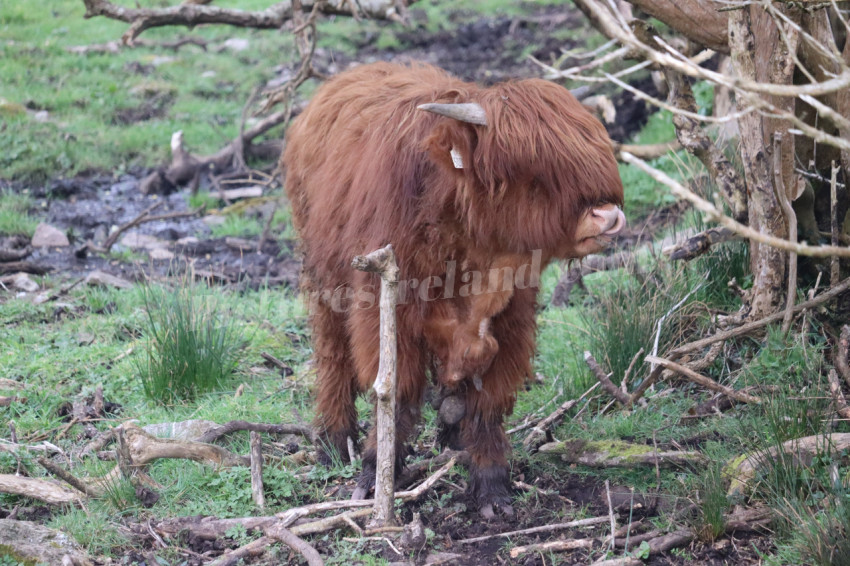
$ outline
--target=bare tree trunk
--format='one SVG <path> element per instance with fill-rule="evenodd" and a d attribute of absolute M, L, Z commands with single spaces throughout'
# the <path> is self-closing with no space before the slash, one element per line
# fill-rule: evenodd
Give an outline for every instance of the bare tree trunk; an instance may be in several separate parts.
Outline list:
<path fill-rule="evenodd" d="M 764 234 L 786 239 L 788 232 L 775 190 L 772 153 L 772 132 L 782 132 L 782 175 L 786 186 L 796 186 L 796 177 L 793 171 L 793 136 L 787 133 L 787 122 L 751 112 L 739 118 L 739 125 L 742 160 L 749 193 L 748 225 Z M 760 6 L 751 5 L 731 12 L 729 20 L 729 40 L 735 72 L 740 78 L 779 84 L 792 84 L 796 42 L 789 41 L 790 47 L 783 42 L 776 24 Z M 776 311 L 780 305 L 785 287 L 785 253 L 767 245 L 751 242 L 751 268 L 754 283 L 748 294 L 749 318 L 759 319 Z M 770 102 L 778 107 L 793 110 L 794 98 L 771 97 Z M 749 106 L 749 101 L 744 97 L 739 97 L 737 103 L 740 111 Z"/>

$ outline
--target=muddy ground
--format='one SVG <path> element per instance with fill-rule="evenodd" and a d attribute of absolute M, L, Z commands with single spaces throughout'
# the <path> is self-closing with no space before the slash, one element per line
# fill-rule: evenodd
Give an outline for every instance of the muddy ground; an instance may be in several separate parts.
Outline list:
<path fill-rule="evenodd" d="M 294 243 L 273 236 L 259 252 L 232 240 L 211 237 L 210 225 L 215 219 L 196 217 L 145 223 L 127 232 L 109 255 L 82 252 L 84 242 L 102 242 L 111 230 L 130 221 L 155 203 L 164 202 L 154 213 L 188 210 L 186 190 L 166 196 L 141 195 L 138 183 L 151 170 L 138 169 L 116 179 L 106 173 L 71 179 L 57 179 L 42 187 L 30 188 L 38 203 L 41 220 L 69 234 L 71 247 L 36 249 L 26 260 L 50 270 L 60 280 L 72 280 L 98 269 L 130 280 L 167 276 L 191 269 L 219 285 L 283 285 L 296 289 L 299 264 L 294 255 Z M 553 30 L 565 27 L 579 31 L 587 25 L 581 14 L 566 12 L 564 7 L 541 7 L 531 4 L 522 18 L 499 17 L 483 18 L 460 25 L 456 31 L 432 34 L 419 30 L 398 32 L 403 48 L 386 51 L 365 43 L 356 57 L 345 57 L 322 48 L 316 51 L 316 67 L 332 74 L 358 61 L 417 59 L 435 63 L 466 79 L 490 83 L 503 79 L 539 76 L 541 71 L 524 57 L 527 53 L 549 62 L 574 45 L 550 38 Z M 513 477 L 537 488 L 528 493 L 517 489 L 516 518 L 499 517 L 491 523 L 481 521 L 458 485 L 440 484 L 427 500 L 404 508 L 402 519 L 411 521 L 413 512 L 420 512 L 424 525 L 435 533 L 427 548 L 439 546 L 449 564 L 504 564 L 506 539 L 495 539 L 473 544 L 457 544 L 460 539 L 560 522 L 582 507 L 589 518 L 609 514 L 604 487 L 590 476 L 575 473 L 539 474 L 516 462 Z M 648 564 L 753 564 L 759 562 L 758 550 L 769 551 L 769 541 L 745 534 L 722 538 L 714 543 L 695 542 L 681 554 L 664 553 L 651 557 Z M 614 100 L 620 117 L 609 129 L 613 138 L 622 140 L 642 126 L 648 113 L 645 105 L 623 93 Z M 558 539 L 603 536 L 611 530 L 605 524 L 596 528 L 511 537 L 511 545 Z M 651 502 L 639 497 L 630 520 L 648 519 L 674 511 L 683 504 L 663 497 Z M 630 493 L 626 487 L 614 487 L 618 525 L 629 522 Z M 549 564 L 547 554 L 531 553 L 510 563 L 528 565 Z M 370 543 L 370 549 L 391 561 L 405 560 L 382 543 Z M 560 555 L 568 563 L 586 563 L 590 554 L 585 550 Z M 430 549 L 413 555 L 419 563 L 428 560 Z M 322 553 L 332 553 L 326 542 L 316 543 Z M 261 207 L 252 213 L 262 217 L 270 211 Z M 146 563 L 149 557 L 138 555 L 139 563 Z M 190 550 L 204 553 L 202 546 Z M 597 543 L 593 556 L 600 556 Z M 633 244 L 634 236 L 624 240 Z"/>

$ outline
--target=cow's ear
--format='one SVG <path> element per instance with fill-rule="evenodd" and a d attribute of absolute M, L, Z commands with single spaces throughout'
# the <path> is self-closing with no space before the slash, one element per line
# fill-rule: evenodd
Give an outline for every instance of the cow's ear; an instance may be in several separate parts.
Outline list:
<path fill-rule="evenodd" d="M 474 164 L 473 159 L 474 149 L 477 144 L 477 134 L 475 126 L 453 120 L 441 120 L 427 139 L 425 143 L 432 160 L 446 169 L 454 171 L 460 175 L 469 174 Z"/>

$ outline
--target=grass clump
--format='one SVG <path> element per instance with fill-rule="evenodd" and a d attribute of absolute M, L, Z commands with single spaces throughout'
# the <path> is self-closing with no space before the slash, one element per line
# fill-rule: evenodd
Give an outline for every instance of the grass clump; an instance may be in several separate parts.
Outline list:
<path fill-rule="evenodd" d="M 29 195 L 4 191 L 0 193 L 0 235 L 24 235 L 28 237 L 32 236 L 38 222 L 34 217 L 30 216 L 29 212 L 33 206 L 33 202 Z"/>
<path fill-rule="evenodd" d="M 144 356 L 136 364 L 147 398 L 163 404 L 173 404 L 179 401 L 191 400 L 200 394 L 214 390 L 222 386 L 235 369 L 242 338 L 233 320 L 205 290 L 184 285 L 172 291 L 156 290 L 150 287 L 144 288 L 144 300 L 147 317 L 147 333 L 149 338 Z"/>

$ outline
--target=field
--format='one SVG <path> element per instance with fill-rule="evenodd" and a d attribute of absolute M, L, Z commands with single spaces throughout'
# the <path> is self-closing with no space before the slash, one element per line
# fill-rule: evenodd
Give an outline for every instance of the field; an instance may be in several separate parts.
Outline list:
<path fill-rule="evenodd" d="M 285 81 L 298 67 L 292 33 L 205 26 L 190 30 L 153 29 L 143 35 L 153 45 L 92 50 L 119 39 L 126 26 L 103 18 L 85 19 L 81 0 L 0 2 L 0 250 L 21 255 L 0 260 L 0 566 L 37 563 L 14 551 L 16 523 L 46 526 L 73 539 L 46 563 L 74 553 L 96 564 L 237 564 L 233 549 L 257 548 L 238 559 L 244 564 L 305 564 L 302 555 L 238 518 L 273 517 L 298 506 L 349 499 L 360 464 L 316 465 L 311 429 L 314 377 L 306 307 L 298 292 L 297 239 L 273 159 L 250 159 L 251 175 L 162 195 L 139 193 L 138 183 L 170 158 L 169 140 L 178 129 L 192 154 L 211 155 L 259 119 L 244 110 L 256 89 Z M 789 439 L 847 434 L 848 426 L 833 411 L 828 378 L 841 311 L 822 304 L 800 313 L 787 334 L 774 325 L 692 354 L 705 359 L 702 374 L 751 398 L 734 402 L 676 374 L 666 375 L 629 408 L 616 401 L 585 362 L 588 351 L 624 395 L 634 393 L 653 371 L 645 355 L 659 355 L 720 330 L 725 317 L 736 312 L 749 277 L 747 244 L 728 242 L 691 263 L 672 262 L 661 253 L 664 242 L 702 226 L 702 220 L 642 173 L 621 165 L 629 226 L 614 250 L 629 252 L 624 268 L 570 278 L 576 265 L 553 265 L 542 274 L 534 378 L 527 382 L 509 419 L 515 516 L 483 521 L 465 493 L 464 457 L 421 497 L 395 505 L 402 532 L 367 533 L 361 526 L 305 527 L 306 519 L 288 525 L 320 553 L 325 564 L 573 564 L 624 556 L 649 564 L 850 564 L 846 446 L 821 446 L 798 459 L 776 451 Z M 604 43 L 569 2 L 486 0 L 458 3 L 431 0 L 412 5 L 412 27 L 338 16 L 320 21 L 314 66 L 329 75 L 360 61 L 423 59 L 440 65 L 466 79 L 486 82 L 541 75 L 529 56 L 548 63 Z M 612 137 L 623 143 L 659 144 L 675 137 L 669 115 L 612 90 L 619 118 L 608 126 Z M 397 489 L 411 488 L 446 464 L 436 440 L 437 412 L 428 401 Z M 701 167 L 680 150 L 654 160 L 656 166 L 683 179 L 699 178 Z M 252 493 L 250 428 L 257 433 L 264 459 L 262 506 Z M 16 478 L 55 479 L 57 494 L 29 497 L 8 487 Z M 40 222 L 53 226 L 69 239 L 66 246 L 27 247 Z M 139 462 L 142 453 L 166 450 L 156 437 L 178 439 L 177 454 Z M 222 189 L 261 187 L 260 197 L 224 199 Z M 270 4 L 261 0 L 222 0 L 215 5 L 257 10 Z M 371 401 L 366 396 L 357 402 L 364 430 L 373 418 Z M 217 447 L 192 458 L 190 442 L 201 437 Z M 747 456 L 758 463 L 745 485 L 736 487 Z M 277 126 L 259 140 L 278 148 L 285 129 Z M 319 81 L 310 80 L 297 93 L 296 106 L 308 100 Z M 221 519 L 206 535 L 191 518 L 200 516 Z M 522 547 L 550 541 L 580 541 L 574 548 Z M 199 40 L 175 49 L 161 45 L 184 35 Z M 106 251 L 96 247 L 120 227 L 122 236 Z M 60 481 L 69 474 L 87 486 L 89 494 Z M 146 214 L 170 216 L 123 229 Z M 705 110 L 712 92 L 697 89 L 698 102 Z M 563 415 L 540 425 L 561 406 Z M 238 420 L 228 432 L 215 428 Z"/>

